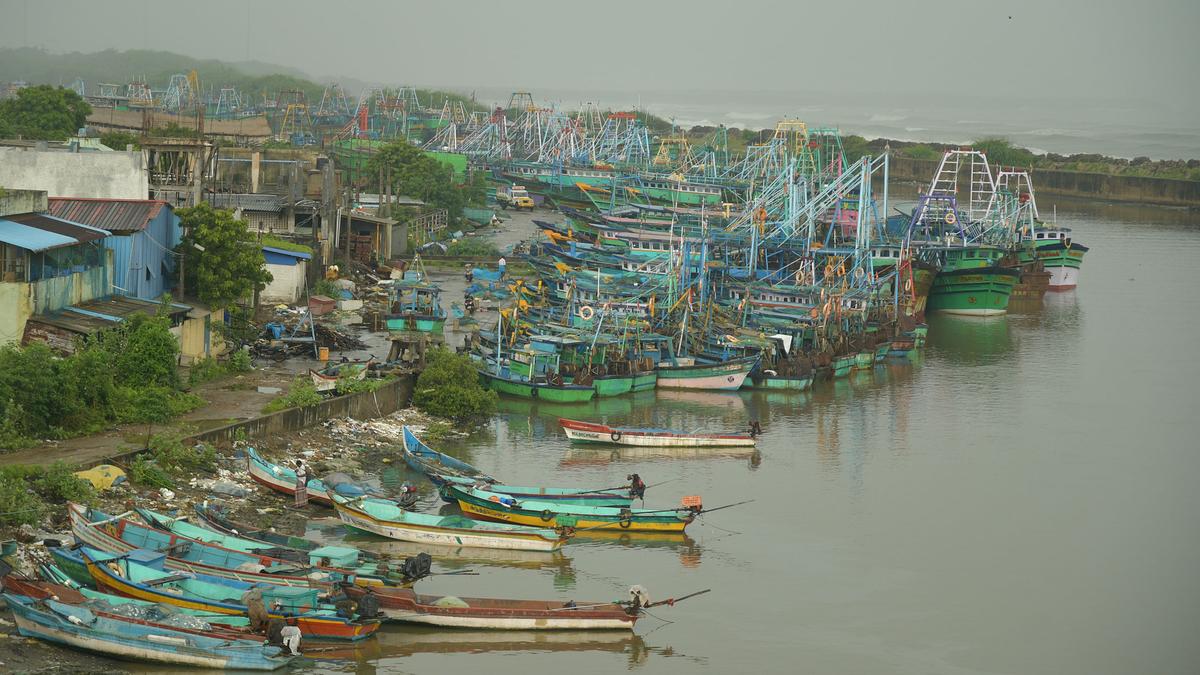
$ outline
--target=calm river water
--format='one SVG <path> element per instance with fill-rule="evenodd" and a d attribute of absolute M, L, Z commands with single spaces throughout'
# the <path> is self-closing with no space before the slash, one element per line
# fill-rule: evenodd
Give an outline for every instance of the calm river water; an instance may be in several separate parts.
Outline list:
<path fill-rule="evenodd" d="M 690 526 L 686 539 L 587 539 L 568 545 L 562 555 L 459 561 L 481 575 L 435 578 L 419 585 L 426 592 L 537 598 L 623 599 L 630 584 L 642 584 L 658 599 L 711 587 L 711 592 L 640 621 L 635 634 L 514 634 L 418 631 L 390 625 L 352 661 L 326 660 L 310 670 L 329 672 L 520 674 L 558 670 L 579 673 L 809 672 L 830 673 L 1193 673 L 1200 662 L 1200 489 L 1199 362 L 1191 354 L 1200 308 L 1195 266 L 1200 256 L 1200 214 L 1161 209 L 1060 204 L 1056 217 L 1090 247 L 1078 291 L 1048 297 L 1042 310 L 988 320 L 932 317 L 927 349 L 920 363 L 876 369 L 801 395 L 667 393 L 606 400 L 579 408 L 508 401 L 485 433 L 446 448 L 511 483 L 602 487 L 621 484 L 630 471 L 665 485 L 649 490 L 647 505 L 675 506 L 683 495 L 700 494 L 709 507 L 754 498 L 754 503 L 713 514 Z M 741 428 L 757 417 L 765 429 L 758 456 L 734 453 L 638 455 L 572 447 L 555 424 L 559 415 L 629 424 L 716 431 Z"/>

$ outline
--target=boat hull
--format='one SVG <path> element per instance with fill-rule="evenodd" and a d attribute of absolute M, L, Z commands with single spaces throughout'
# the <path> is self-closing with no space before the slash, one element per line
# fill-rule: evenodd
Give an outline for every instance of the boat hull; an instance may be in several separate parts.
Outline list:
<path fill-rule="evenodd" d="M 755 439 L 747 435 L 738 434 L 718 435 L 692 435 L 668 433 L 657 433 L 648 431 L 610 427 L 606 425 L 588 423 L 560 418 L 559 422 L 567 436 L 571 440 L 620 445 L 647 447 L 737 447 L 752 446 L 756 444 Z"/>
<path fill-rule="evenodd" d="M 631 391 L 636 392 L 647 391 L 655 389 L 657 384 L 658 374 L 656 371 L 640 372 L 634 375 Z"/>
<path fill-rule="evenodd" d="M 549 552 L 559 549 L 564 544 L 564 539 L 551 539 L 530 535 L 503 535 L 498 533 L 494 535 L 475 535 L 460 531 L 440 531 L 436 529 L 377 519 L 364 512 L 339 504 L 334 506 L 343 525 L 395 540 L 458 548 L 468 547 Z"/>
<path fill-rule="evenodd" d="M 571 609 L 560 603 L 531 601 L 514 601 L 468 598 L 453 598 L 459 602 L 436 604 L 444 598 L 436 596 L 420 596 L 411 592 L 410 599 L 399 606 L 382 609 L 387 618 L 393 621 L 451 628 L 467 628 L 497 630 L 631 630 L 636 622 L 636 615 L 631 615 L 618 605 L 604 603 L 576 602 L 577 608 Z"/>
<path fill-rule="evenodd" d="M 1019 271 L 1012 269 L 991 267 L 991 268 L 966 269 L 940 273 L 934 282 L 927 305 L 931 311 L 970 316 L 992 316 L 1006 313 L 1013 289 L 1019 278 Z"/>
<path fill-rule="evenodd" d="M 1056 292 L 1073 290 L 1077 287 L 1080 269 L 1076 267 L 1067 267 L 1048 267 L 1046 268 L 1050 275 L 1049 285 L 1047 290 Z"/>
<path fill-rule="evenodd" d="M 36 638 L 111 657 L 145 662 L 216 669 L 271 671 L 287 665 L 291 658 L 245 657 L 227 656 L 196 646 L 172 644 L 163 639 L 161 644 L 150 644 L 149 639 L 135 640 L 75 626 L 69 622 L 55 621 L 53 617 L 44 616 L 14 601 L 10 605 L 19 633 L 24 636 Z M 164 629 L 162 638 L 172 638 L 171 632 Z"/>
<path fill-rule="evenodd" d="M 486 387 L 500 394 L 559 403 L 574 403 L 590 401 L 597 391 L 591 386 L 579 386 L 569 385 L 557 386 L 506 379 L 482 371 L 480 375 Z"/>
<path fill-rule="evenodd" d="M 658 365 L 657 388 L 668 388 L 735 391 L 740 388 L 757 362 L 756 356 L 719 363 L 678 366 Z"/>

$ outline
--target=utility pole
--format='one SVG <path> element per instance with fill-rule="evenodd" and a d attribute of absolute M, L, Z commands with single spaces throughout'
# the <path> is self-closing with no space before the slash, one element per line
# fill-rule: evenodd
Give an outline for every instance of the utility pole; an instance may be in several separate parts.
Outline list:
<path fill-rule="evenodd" d="M 345 197 L 346 201 L 347 222 L 344 230 L 345 244 L 345 262 L 347 267 L 347 271 L 349 271 L 351 260 L 351 243 L 350 245 L 352 230 L 352 210 L 351 187 L 347 185 Z"/>

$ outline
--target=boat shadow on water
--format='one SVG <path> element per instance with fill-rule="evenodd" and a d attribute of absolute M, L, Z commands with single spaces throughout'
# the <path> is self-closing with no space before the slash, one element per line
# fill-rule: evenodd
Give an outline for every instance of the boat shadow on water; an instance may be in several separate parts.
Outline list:
<path fill-rule="evenodd" d="M 1003 315 L 991 317 L 969 317 L 934 314 L 929 320 L 930 329 L 929 352 L 954 364 L 978 365 L 982 362 L 992 362 L 1008 357 L 1014 352 L 1014 348 L 1009 317 Z"/>

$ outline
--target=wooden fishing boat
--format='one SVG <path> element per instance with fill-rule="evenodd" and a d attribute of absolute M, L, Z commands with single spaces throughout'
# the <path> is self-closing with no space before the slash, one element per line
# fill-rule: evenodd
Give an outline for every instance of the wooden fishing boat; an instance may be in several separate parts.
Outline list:
<path fill-rule="evenodd" d="M 4 593 L 3 597 L 13 614 L 20 634 L 108 656 L 166 665 L 202 667 L 216 669 L 271 671 L 287 665 L 295 656 L 282 654 L 279 647 L 267 646 L 256 640 L 238 640 L 171 629 L 165 626 L 129 620 L 94 612 L 83 606 L 66 604 L 52 599 L 38 600 L 25 596 Z"/>
<path fill-rule="evenodd" d="M 731 446 L 754 446 L 757 440 L 748 434 L 691 434 L 663 429 L 613 427 L 606 425 L 559 418 L 559 422 L 569 439 L 573 440 L 618 445 L 668 447 L 708 447 Z"/>
<path fill-rule="evenodd" d="M 261 457 L 254 448 L 245 448 L 250 477 L 258 483 L 283 494 L 294 495 L 296 488 L 296 474 L 294 469 L 273 463 Z M 350 482 L 342 482 L 332 486 L 319 478 L 309 478 L 306 485 L 309 500 L 319 504 L 332 507 L 331 494 L 336 493 L 349 499 L 370 494 L 378 498 L 388 498 L 384 494 L 374 494 L 369 488 Z M 415 493 L 406 493 L 401 501 L 402 505 L 411 505 L 419 496 Z"/>
<path fill-rule="evenodd" d="M 451 596 L 424 595 L 409 591 L 405 606 L 389 608 L 383 611 L 390 620 L 443 627 L 503 630 L 631 630 L 639 616 L 638 612 L 621 604 L 609 602 L 572 602 L 500 599 Z M 351 590 L 356 599 L 369 590 Z"/>
<path fill-rule="evenodd" d="M 494 482 L 494 479 L 468 463 L 435 450 L 423 443 L 407 425 L 402 428 L 402 446 L 406 463 L 412 470 L 428 475 L 432 473 L 442 476 L 456 476 L 479 481 Z"/>
<path fill-rule="evenodd" d="M 326 545 L 303 537 L 276 532 L 273 528 L 263 528 L 232 519 L 219 504 L 211 504 L 206 501 L 193 506 L 194 511 L 202 521 L 205 527 L 220 532 L 259 542 L 267 546 L 283 548 L 307 553 Z M 389 559 L 375 552 L 358 547 L 360 561 L 377 563 Z M 415 550 L 410 553 L 414 555 L 420 552 Z"/>
<path fill-rule="evenodd" d="M 606 528 L 630 531 L 681 532 L 696 518 L 698 506 L 656 510 L 584 506 L 533 500 L 521 500 L 475 488 L 446 484 L 439 488 L 445 495 L 454 497 L 464 512 L 491 520 L 533 526 L 556 527 L 571 527 L 577 530 Z"/>
<path fill-rule="evenodd" d="M 182 537 L 187 541 L 202 542 L 230 550 L 257 555 L 268 555 L 281 561 L 296 560 L 312 565 L 311 569 L 319 573 L 342 574 L 347 579 L 364 586 L 391 586 L 411 583 L 418 580 L 406 575 L 402 565 L 393 567 L 390 561 L 376 559 L 360 563 L 361 553 L 357 548 L 342 546 L 320 546 L 304 551 L 292 549 L 282 549 L 236 535 L 218 532 L 192 524 L 184 518 L 167 516 L 147 509 L 137 508 L 139 516 L 156 528 Z"/>
<path fill-rule="evenodd" d="M 272 556 L 244 545 L 245 550 L 238 550 L 156 529 L 122 517 L 110 517 L 98 511 L 69 503 L 68 508 L 74 536 L 79 542 L 108 553 L 119 554 L 142 548 L 163 551 L 167 556 L 164 566 L 175 571 L 203 573 L 210 576 L 305 588 L 315 588 L 325 591 L 342 582 L 392 587 L 416 580 L 407 577 L 403 564 L 397 566 L 370 564 L 358 566 L 355 548 L 325 546 L 289 560 L 278 556 L 284 553 L 276 549 L 268 549 Z M 62 559 L 62 568 L 82 583 L 91 575 Z M 381 598 L 388 593 L 384 588 Z"/>
<path fill-rule="evenodd" d="M 552 551 L 561 547 L 571 535 L 565 530 L 558 531 L 541 523 L 534 527 L 479 521 L 459 515 L 444 516 L 414 513 L 399 508 L 390 502 L 368 498 L 348 500 L 337 497 L 335 501 L 335 508 L 344 525 L 392 539 L 444 546 L 526 550 L 537 551 Z"/>
<path fill-rule="evenodd" d="M 151 625 L 161 624 L 159 622 L 118 613 L 120 605 L 132 605 L 141 608 L 157 607 L 150 603 L 88 589 L 79 586 L 21 577 L 11 573 L 2 579 L 5 592 L 40 600 L 52 599 L 71 605 L 86 605 L 94 614 Z M 256 640 L 261 644 L 262 636 L 248 631 L 249 618 L 243 617 L 225 617 L 233 623 L 209 622 L 206 615 L 194 628 L 181 624 L 162 624 L 169 629 L 235 640 Z M 198 616 L 195 612 L 180 609 L 180 613 Z M 200 628 L 201 623 L 208 627 Z"/>
<path fill-rule="evenodd" d="M 840 378 L 848 376 L 854 366 L 856 358 L 854 354 L 836 356 L 832 363 L 833 378 Z"/>
<path fill-rule="evenodd" d="M 759 356 L 748 356 L 715 363 L 704 363 L 680 357 L 675 359 L 673 363 L 660 362 L 657 366 L 658 376 L 656 386 L 660 388 L 672 388 L 734 391 L 741 387 L 744 381 L 759 360 Z"/>
<path fill-rule="evenodd" d="M 501 394 L 561 403 L 587 402 L 595 395 L 595 389 L 591 386 L 585 386 L 570 384 L 553 384 L 546 380 L 528 380 L 480 370 L 479 374 L 486 387 Z"/>
<path fill-rule="evenodd" d="M 373 359 L 362 361 L 348 361 L 329 365 L 319 370 L 308 370 L 314 386 L 318 392 L 331 392 L 336 390 L 339 380 L 348 381 L 360 381 L 366 378 Z"/>
<path fill-rule="evenodd" d="M 629 506 L 632 501 L 627 488 L 614 488 L 606 490 L 581 490 L 577 488 L 511 486 L 498 483 L 466 463 L 429 448 L 405 425 L 402 436 L 406 462 L 412 469 L 424 473 L 435 486 L 448 482 L 466 486 L 483 485 L 490 491 L 517 497 L 616 507 Z"/>
<path fill-rule="evenodd" d="M 381 620 L 374 617 L 345 618 L 329 607 L 318 602 L 318 589 L 265 585 L 192 573 L 176 573 L 162 569 L 163 554 L 140 549 L 121 555 L 114 555 L 84 547 L 81 554 L 96 586 L 102 590 L 137 599 L 193 609 L 219 615 L 246 615 L 248 610 L 237 598 L 252 588 L 260 588 L 270 616 L 280 618 L 297 627 L 305 638 L 334 639 L 355 641 L 369 637 L 381 626 Z"/>
<path fill-rule="evenodd" d="M 72 604 L 80 604 L 92 601 L 103 601 L 92 605 L 107 606 L 112 614 L 119 605 L 130 605 L 142 608 L 161 608 L 156 604 L 103 592 L 83 585 L 72 579 L 53 564 L 39 565 L 39 575 L 45 580 L 33 580 L 25 579 L 15 582 L 11 574 L 5 581 L 5 586 L 16 583 L 20 584 L 19 589 L 14 587 L 14 592 L 40 599 L 48 597 Z M 199 611 L 173 607 L 170 611 L 199 617 L 211 627 L 206 633 L 227 635 L 235 639 L 261 639 L 261 636 L 249 630 L 250 621 L 248 617 L 231 615 L 216 617 Z M 86 571 L 86 566 L 81 555 L 60 547 L 54 550 L 68 551 Z M 102 611 L 93 606 L 93 611 Z"/>

